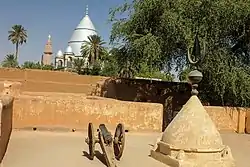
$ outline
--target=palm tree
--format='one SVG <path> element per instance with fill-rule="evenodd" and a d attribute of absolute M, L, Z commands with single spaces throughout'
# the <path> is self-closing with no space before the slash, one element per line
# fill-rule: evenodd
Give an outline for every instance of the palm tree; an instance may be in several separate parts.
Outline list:
<path fill-rule="evenodd" d="M 92 65 L 98 60 L 105 54 L 105 49 L 103 45 L 106 43 L 101 39 L 101 37 L 97 35 L 91 35 L 89 36 L 88 37 L 88 41 L 84 41 L 84 42 L 81 48 L 81 53 L 84 58 L 86 57 L 88 58 L 88 62 L 91 66 Z"/>
<path fill-rule="evenodd" d="M 12 42 L 14 45 L 15 43 L 15 58 L 17 62 L 18 53 L 19 49 L 19 45 L 23 45 L 22 44 L 27 42 L 27 29 L 26 31 L 22 25 L 14 25 L 10 31 L 8 31 L 8 40 Z"/>
<path fill-rule="evenodd" d="M 17 67 L 18 64 L 15 58 L 14 54 L 8 54 L 7 56 L 6 54 L 4 61 L 2 62 L 2 66 L 5 67 L 7 67 L 12 68 Z"/>

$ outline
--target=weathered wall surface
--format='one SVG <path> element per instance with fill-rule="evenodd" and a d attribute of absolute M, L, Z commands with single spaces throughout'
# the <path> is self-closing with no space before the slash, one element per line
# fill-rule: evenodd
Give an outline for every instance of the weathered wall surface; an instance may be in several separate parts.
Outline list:
<path fill-rule="evenodd" d="M 91 96 L 86 96 L 79 94 L 68 94 L 32 93 L 24 92 L 21 96 L 17 97 L 14 103 L 14 128 L 20 128 L 45 127 L 49 128 L 86 129 L 89 122 L 93 122 L 97 126 L 101 123 L 106 123 L 110 129 L 114 129 L 118 123 L 124 123 L 127 129 L 134 131 L 161 131 L 163 112 L 163 104 L 152 103 L 130 102 Z M 244 126 L 240 121 L 246 117 L 242 112 L 247 112 L 247 110 L 243 108 L 236 108 L 222 107 L 206 106 L 205 108 L 219 130 L 224 131 L 238 131 L 242 134 L 245 130 L 245 122 L 243 121 Z"/>
<path fill-rule="evenodd" d="M 7 148 L 12 130 L 12 120 L 13 106 L 13 102 L 14 98 L 6 95 L 7 96 L 0 96 L 0 165 L 1 163 L 3 158 L 7 149 Z"/>
<path fill-rule="evenodd" d="M 159 131 L 161 124 L 162 126 L 163 108 L 163 104 L 134 102 L 122 101 L 106 98 L 90 96 L 85 96 L 85 94 L 63 93 L 39 92 L 23 92 L 17 95 L 14 105 L 14 128 L 21 128 L 44 127 L 53 128 L 57 127 L 71 129 L 71 128 L 82 129 L 86 129 L 88 122 L 93 122 L 96 126 L 100 123 L 107 123 L 110 128 L 114 129 L 117 123 L 121 122 L 125 124 L 128 129 L 136 131 Z M 240 108 L 204 106 L 219 130 L 233 131 L 237 131 L 241 133 L 245 131 L 245 120 L 246 114 L 241 114 L 248 112 L 248 109 Z M 12 84 L 12 88 L 18 87 L 19 83 L 15 84 Z M 15 93 L 18 92 L 11 89 L 9 92 Z M 164 114 L 168 116 L 168 113 Z M 170 111 L 168 110 L 164 112 Z"/>
<path fill-rule="evenodd" d="M 52 71 L 21 69 L 12 69 L 0 68 L 0 82 L 6 81 L 10 81 L 15 82 L 21 84 L 15 84 L 19 91 L 14 90 L 19 93 L 24 92 L 40 92 L 75 93 L 79 93 L 87 95 L 93 95 L 111 98 L 126 101 L 160 103 L 164 105 L 163 129 L 167 126 L 174 116 L 176 112 L 180 110 L 182 105 L 187 101 L 190 95 L 189 86 L 187 83 L 165 82 L 145 80 L 121 79 L 113 79 L 104 77 L 92 76 L 80 76 L 76 74 L 67 72 L 56 71 Z M 1 85 L 0 87 L 0 91 L 2 91 Z"/>
<path fill-rule="evenodd" d="M 114 79 L 110 78 L 102 82 L 100 82 L 96 85 L 96 89 L 91 93 L 99 96 L 105 97 L 128 101 L 151 102 L 163 104 L 164 108 L 163 116 L 163 128 L 164 130 L 171 121 L 190 97 L 190 86 L 188 83 L 166 82 L 135 79 Z M 223 107 L 205 106 L 206 109 L 212 119 L 215 123 L 218 129 L 222 130 L 231 131 L 236 131 L 240 133 L 245 132 L 246 120 L 246 112 L 250 110 L 248 109 L 233 107 Z M 249 118 L 249 126 L 250 128 L 250 115 Z M 210 105 L 205 103 L 204 105 Z"/>
<path fill-rule="evenodd" d="M 20 70 L 22 69 L 16 69 L 0 68 L 0 81 L 4 81 L 6 80 L 11 81 L 20 82 L 22 86 L 20 87 L 21 91 L 38 92 L 50 92 L 73 93 L 79 93 L 90 94 L 93 89 L 97 83 L 103 80 L 107 79 L 108 78 L 97 76 L 89 76 L 81 75 L 81 76 L 74 73 L 65 72 L 57 71 L 33 70 L 26 69 Z M 2 89 L 0 86 L 0 91 L 2 91 Z"/>
<path fill-rule="evenodd" d="M 133 131 L 161 131 L 163 106 L 161 104 L 128 102 L 121 101 L 97 97 L 91 97 L 64 95 L 53 95 L 41 96 L 23 95 L 16 98 L 14 104 L 14 120 L 13 124 L 14 128 L 43 127 L 54 128 L 87 129 L 88 122 L 92 122 L 97 127 L 101 123 L 105 123 L 109 128 L 114 129 L 118 123 L 124 123 L 126 129 Z"/>
<path fill-rule="evenodd" d="M 118 79 L 114 78 L 110 78 L 100 82 L 96 85 L 96 89 L 91 94 L 94 95 L 121 100 L 128 101 L 144 102 L 159 103 L 163 104 L 164 108 L 164 113 L 162 130 L 166 128 L 176 114 L 187 101 L 190 96 L 191 88 L 189 84 L 187 83 L 174 82 L 158 81 L 153 80 L 135 79 L 118 78 Z"/>
<path fill-rule="evenodd" d="M 210 106 L 205 106 L 206 111 L 207 111 L 211 118 L 212 119 L 219 130 L 228 131 L 235 131 L 239 133 L 244 133 L 245 131 L 246 122 L 245 121 L 246 117 L 246 113 L 250 111 L 250 109 L 245 108 L 229 107 Z"/>
<path fill-rule="evenodd" d="M 126 113 L 130 116 L 140 116 L 141 122 L 145 121 L 142 117 L 139 112 L 147 108 L 139 106 L 142 104 L 155 103 L 159 103 L 163 105 L 163 117 L 156 117 L 161 120 L 163 130 L 190 97 L 190 86 L 186 83 L 165 82 L 144 80 L 122 79 L 116 79 L 93 76 L 81 76 L 71 73 L 50 71 L 34 70 L 0 69 L 0 81 L 14 81 L 9 92 L 13 93 L 17 98 L 15 105 L 15 115 L 14 120 L 15 126 L 20 128 L 30 126 L 63 126 L 82 129 L 86 128 L 89 118 L 103 122 L 108 121 L 105 109 L 105 104 L 98 102 L 101 100 L 91 100 L 84 97 L 89 94 L 105 97 L 126 101 L 141 102 L 149 102 L 147 103 L 137 103 L 125 102 L 108 99 L 108 106 L 112 106 L 110 111 L 115 115 L 120 112 L 119 105 L 123 106 L 122 110 L 127 111 L 118 116 L 113 116 L 114 121 L 117 122 L 117 118 L 123 118 L 118 121 L 132 121 L 131 117 L 127 120 L 121 116 Z M 210 106 L 206 108 L 219 130 L 237 130 L 250 132 L 250 115 L 247 108 L 244 110 L 239 108 L 215 107 Z M 144 129 L 154 125 L 138 123 L 136 126 L 130 122 L 127 125 L 133 129 Z M 147 112 L 153 114 L 150 107 Z M 83 117 L 86 120 L 81 121 L 79 117 Z M 87 106 L 92 106 L 95 113 L 91 112 L 92 108 Z M 131 104 L 135 106 L 131 112 Z M 159 121 L 153 126 L 158 126 Z M 118 105 L 115 108 L 112 104 Z M 84 109 L 79 110 L 79 106 Z M 242 112 L 246 114 L 243 120 L 244 115 Z M 0 85 L 0 90 L 3 88 Z"/>

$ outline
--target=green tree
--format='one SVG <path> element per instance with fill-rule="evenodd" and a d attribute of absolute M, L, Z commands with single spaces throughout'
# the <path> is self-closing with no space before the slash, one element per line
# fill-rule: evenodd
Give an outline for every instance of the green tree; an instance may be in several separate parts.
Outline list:
<path fill-rule="evenodd" d="M 22 68 L 30 69 L 34 69 L 49 70 L 54 70 L 54 69 L 53 65 L 44 65 L 40 64 L 40 62 L 25 61 L 23 65 L 22 64 Z"/>
<path fill-rule="evenodd" d="M 83 57 L 88 59 L 88 61 L 89 65 L 94 65 L 97 60 L 101 59 L 101 58 L 105 53 L 105 49 L 103 45 L 106 43 L 101 39 L 101 37 L 97 35 L 91 35 L 89 36 L 88 37 L 88 41 L 84 41 L 84 42 L 81 48 L 81 53 Z"/>
<path fill-rule="evenodd" d="M 113 48 L 102 57 L 103 65 L 103 67 L 101 71 L 101 75 L 106 76 L 114 77 L 118 75 L 119 65 L 118 65 L 115 53 L 115 50 L 117 49 Z"/>
<path fill-rule="evenodd" d="M 12 29 L 8 32 L 9 36 L 8 34 L 8 40 L 10 40 L 15 46 L 15 58 L 18 62 L 18 55 L 19 49 L 19 45 L 23 45 L 22 44 L 27 42 L 27 30 L 25 30 L 25 28 L 21 25 L 14 25 L 13 27 L 12 25 Z"/>
<path fill-rule="evenodd" d="M 137 65 L 135 60 L 134 57 L 136 54 L 134 53 L 134 49 L 132 49 L 126 46 L 121 46 L 123 47 L 113 48 L 111 51 L 111 55 L 113 55 L 117 66 L 118 71 L 118 75 L 119 77 L 128 78 L 132 78 L 136 75 Z"/>
<path fill-rule="evenodd" d="M 173 81 L 174 77 L 167 72 L 162 71 L 158 71 L 158 69 L 154 69 L 148 70 L 148 68 L 147 64 L 141 64 L 140 71 L 140 73 L 137 73 L 136 77 L 137 75 L 137 77 L 150 78 L 160 79 L 164 81 Z"/>
<path fill-rule="evenodd" d="M 3 67 L 14 68 L 18 66 L 18 64 L 15 58 L 14 54 L 10 54 L 6 55 L 2 63 L 2 65 Z"/>
<path fill-rule="evenodd" d="M 39 62 L 36 63 L 31 61 L 25 61 L 23 65 L 22 64 L 22 68 L 31 69 L 41 69 L 41 66 Z"/>
<path fill-rule="evenodd" d="M 200 86 L 202 87 L 202 94 L 207 96 L 202 99 L 211 100 L 213 105 L 228 104 L 239 106 L 250 106 L 250 72 L 249 67 L 250 63 L 249 59 L 250 27 L 250 1 L 224 0 L 216 0 L 212 1 L 208 0 L 168 0 L 164 1 L 160 0 L 145 0 L 141 1 L 133 1 L 130 3 L 126 3 L 110 11 L 110 20 L 113 24 L 111 35 L 111 44 L 118 44 L 122 46 L 121 48 L 126 48 L 123 59 L 128 61 L 120 61 L 119 65 L 135 69 L 137 74 L 144 70 L 143 66 L 147 67 L 149 72 L 153 70 L 170 72 L 173 68 L 180 73 L 187 65 L 187 51 L 193 44 L 195 35 L 198 34 L 202 46 L 206 45 L 206 55 L 202 62 L 198 65 L 204 76 L 203 80 Z"/>
<path fill-rule="evenodd" d="M 54 66 L 52 65 L 42 65 L 42 70 L 54 70 Z"/>
<path fill-rule="evenodd" d="M 83 73 L 84 67 L 85 64 L 83 59 L 77 58 L 79 59 L 74 59 L 73 64 L 74 69 L 79 75 Z"/>
<path fill-rule="evenodd" d="M 186 67 L 179 73 L 178 77 L 180 81 L 188 81 L 188 75 L 190 71 L 191 73 L 191 68 L 187 67 Z"/>
<path fill-rule="evenodd" d="M 102 70 L 100 61 L 95 61 L 93 65 L 92 66 L 91 70 L 90 71 L 90 75 L 101 75 L 101 72 Z"/>

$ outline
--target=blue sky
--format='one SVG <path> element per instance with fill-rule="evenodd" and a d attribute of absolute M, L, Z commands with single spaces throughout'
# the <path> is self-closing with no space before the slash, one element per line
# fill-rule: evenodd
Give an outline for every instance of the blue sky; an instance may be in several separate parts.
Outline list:
<path fill-rule="evenodd" d="M 108 22 L 108 15 L 109 9 L 123 3 L 125 0 L 20 0 L 0 0 L 0 62 L 4 59 L 5 55 L 9 53 L 14 53 L 14 46 L 8 39 L 8 32 L 14 24 L 20 24 L 24 26 L 28 33 L 28 42 L 20 47 L 19 61 L 22 63 L 27 60 L 34 61 L 40 61 L 49 33 L 52 37 L 53 49 L 55 53 L 60 49 L 64 51 L 71 36 L 75 28 L 85 14 L 86 5 L 89 5 L 89 15 L 97 30 L 104 40 L 108 42 L 111 28 L 111 26 Z"/>

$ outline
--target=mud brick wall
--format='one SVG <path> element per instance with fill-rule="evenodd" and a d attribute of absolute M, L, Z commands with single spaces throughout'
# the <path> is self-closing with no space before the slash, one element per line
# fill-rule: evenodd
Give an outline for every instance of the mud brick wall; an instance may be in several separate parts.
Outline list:
<path fill-rule="evenodd" d="M 86 129 L 88 123 L 93 122 L 97 127 L 99 123 L 107 123 L 110 128 L 114 129 L 117 123 L 125 123 L 127 129 L 135 131 L 159 131 L 160 127 L 163 123 L 163 104 L 122 101 L 108 98 L 89 96 L 85 96 L 84 94 L 62 93 L 34 92 L 23 92 L 21 95 L 17 96 L 14 105 L 14 128 L 21 128 L 43 127 L 56 128 L 58 127 L 63 128 L 67 128 Z M 236 131 L 243 134 L 249 121 L 245 120 L 247 114 L 250 110 L 246 108 L 223 107 L 213 106 L 206 106 L 204 107 L 219 130 L 224 131 Z"/>
<path fill-rule="evenodd" d="M 141 131 L 139 132 L 148 131 L 161 131 L 163 112 L 163 105 L 155 103 L 130 102 L 126 101 L 122 101 L 106 98 L 91 96 L 85 96 L 78 94 L 59 94 L 27 93 L 15 98 L 14 107 L 14 127 L 19 129 L 26 128 L 32 129 L 32 127 L 53 129 L 60 128 L 72 129 L 75 128 L 79 130 L 86 130 L 88 122 L 92 122 L 96 127 L 101 123 L 105 123 L 109 128 L 114 129 L 118 123 L 124 123 L 127 129 L 133 131 Z M 213 106 L 204 106 L 219 131 L 236 131 L 240 133 L 245 133 L 245 119 L 248 109 L 242 108 L 221 107 Z"/>
<path fill-rule="evenodd" d="M 190 96 L 191 88 L 188 83 L 180 82 L 171 82 L 151 80 L 139 79 L 115 78 L 111 78 L 101 81 L 96 85 L 96 89 L 92 93 L 92 95 L 96 95 L 98 96 L 116 99 L 126 101 L 144 102 L 153 103 L 158 103 L 163 104 L 164 108 L 162 122 L 163 120 L 162 129 L 163 131 L 185 103 L 186 103 Z"/>
<path fill-rule="evenodd" d="M 246 114 L 249 110 L 249 108 L 233 107 L 228 107 L 210 106 L 205 106 L 205 108 L 208 113 L 218 129 L 218 130 L 225 131 L 234 131 L 240 133 L 245 133 L 246 123 Z"/>
<path fill-rule="evenodd" d="M 111 78 L 101 82 L 96 85 L 96 89 L 92 93 L 92 94 L 105 97 L 128 101 L 147 102 L 161 103 L 164 107 L 162 125 L 163 131 L 171 121 L 180 110 L 190 97 L 190 91 L 191 87 L 188 83 L 172 82 L 156 81 L 152 80 L 134 79 L 129 79 L 121 78 L 119 79 L 115 78 Z M 210 106 L 206 106 L 210 104 L 204 103 L 205 107 L 210 116 L 219 130 L 224 131 L 236 131 L 240 133 L 244 133 L 246 124 L 248 123 L 250 128 L 250 114 L 248 118 L 249 121 L 245 121 L 246 116 L 246 111 L 250 110 L 246 108 L 230 107 Z"/>
<path fill-rule="evenodd" d="M 18 82 L 23 86 L 20 86 L 20 91 L 22 92 L 26 91 L 31 92 L 50 92 L 73 93 L 83 93 L 87 95 L 89 95 L 98 82 L 108 79 L 106 77 L 96 76 L 79 75 L 74 73 L 58 71 L 37 70 L 25 69 L 16 69 L 0 68 L 0 81 L 7 81 Z M 2 91 L 2 87 L 0 87 L 0 91 Z"/>
<path fill-rule="evenodd" d="M 40 128 L 65 128 L 81 130 L 86 130 L 89 122 L 92 122 L 97 128 L 99 124 L 104 123 L 111 129 L 115 129 L 118 123 L 124 123 L 126 129 L 133 131 L 161 131 L 162 121 L 162 114 L 163 108 L 162 104 L 149 103 L 126 102 L 117 100 L 98 97 L 88 97 L 73 95 L 47 95 L 43 96 L 23 95 L 16 98 L 14 104 L 14 117 L 13 127 L 18 129 L 35 127 Z"/>
<path fill-rule="evenodd" d="M 75 126 L 73 115 L 72 116 L 65 114 L 69 118 L 63 118 L 62 113 L 58 122 L 57 118 L 59 109 L 63 113 L 66 108 L 63 103 L 59 105 L 59 103 L 71 100 L 71 104 L 78 103 L 83 103 L 80 105 L 84 106 L 86 97 L 86 95 L 91 94 L 95 96 L 100 96 L 113 99 L 122 100 L 122 104 L 127 105 L 131 102 L 135 105 L 154 103 L 158 103 L 163 105 L 162 128 L 163 131 L 169 123 L 174 117 L 186 102 L 190 96 L 190 87 L 187 83 L 167 82 L 138 79 L 117 79 L 94 76 L 80 76 L 76 74 L 65 72 L 48 71 L 38 70 L 31 70 L 9 69 L 0 68 L 0 92 L 3 88 L 3 83 L 9 82 L 13 83 L 9 92 L 16 97 L 20 97 L 21 100 L 25 98 L 32 98 L 32 105 L 27 109 L 27 103 L 22 104 L 21 102 L 17 103 L 21 108 L 17 108 L 17 113 L 15 119 L 19 125 L 22 119 L 27 120 L 23 122 L 32 122 L 34 125 L 34 121 L 27 119 L 30 118 L 35 119 L 36 124 L 42 125 L 44 120 L 46 125 L 56 125 L 64 123 L 62 120 L 71 120 L 64 126 L 68 127 L 70 123 L 70 127 Z M 249 109 L 222 107 L 216 107 L 210 106 L 206 108 L 218 129 L 245 132 L 250 133 L 250 118 Z M 42 106 L 44 102 L 46 107 L 41 106 L 40 108 L 46 108 L 51 115 L 55 112 L 56 117 L 52 118 L 52 116 L 48 117 L 50 119 L 40 119 L 37 117 L 30 117 L 26 118 L 26 115 L 32 115 L 34 105 L 37 107 L 39 100 Z M 55 107 L 55 104 L 42 100 L 41 102 L 42 97 L 46 97 L 48 99 L 61 99 L 56 103 L 58 107 Z M 25 111 L 18 114 L 20 110 Z M 115 114 L 117 111 L 111 110 Z M 144 102 L 142 103 L 133 103 L 135 102 Z M 118 112 L 120 110 L 118 106 L 117 108 Z M 245 121 L 243 121 L 245 112 Z M 85 115 L 84 119 L 89 116 Z M 110 101 L 108 105 L 112 105 Z M 29 123 L 22 125 L 30 125 Z M 137 107 L 139 112 L 141 110 Z M 28 114 L 29 110 L 32 112 Z M 129 101 L 126 103 L 123 101 Z M 102 108 L 98 110 L 102 111 Z M 36 109 L 39 111 L 42 109 Z M 57 121 L 54 124 L 53 121 Z M 78 127 L 82 129 L 84 127 Z"/>
<path fill-rule="evenodd" d="M 14 98 L 10 96 L 7 95 L 3 96 L 4 95 L 0 96 L 0 165 L 4 156 L 8 145 L 12 130 L 12 122 L 13 106 L 13 102 Z"/>

